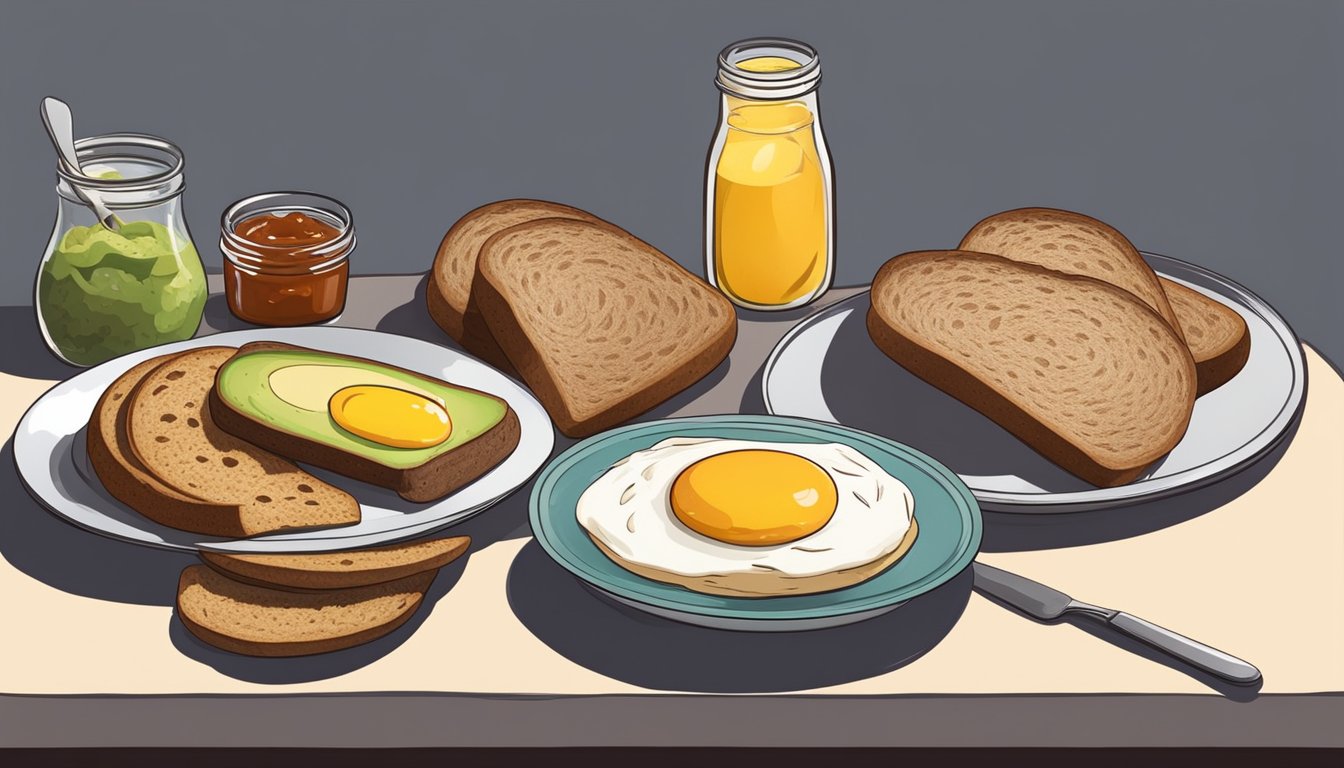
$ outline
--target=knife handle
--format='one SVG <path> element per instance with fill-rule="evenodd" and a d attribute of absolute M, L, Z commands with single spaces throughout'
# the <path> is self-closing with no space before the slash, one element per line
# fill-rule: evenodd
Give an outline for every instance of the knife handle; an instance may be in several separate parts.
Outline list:
<path fill-rule="evenodd" d="M 1205 671 L 1234 683 L 1244 685 L 1254 684 L 1261 679 L 1260 671 L 1249 663 L 1204 644 L 1124 612 L 1120 612 L 1107 621 L 1111 626 L 1128 635 Z"/>

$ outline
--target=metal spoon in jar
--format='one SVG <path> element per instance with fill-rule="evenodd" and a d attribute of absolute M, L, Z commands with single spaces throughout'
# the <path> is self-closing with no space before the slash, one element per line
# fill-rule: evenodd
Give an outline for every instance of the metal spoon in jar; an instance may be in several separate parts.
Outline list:
<path fill-rule="evenodd" d="M 45 97 L 42 103 L 41 112 L 42 119 L 47 132 L 58 153 L 61 163 L 71 174 L 92 180 L 83 170 L 79 162 L 73 138 L 73 120 L 70 108 L 65 102 L 53 97 Z M 106 205 L 95 191 L 84 188 L 77 184 L 70 184 L 73 191 L 95 214 L 100 222 L 110 230 L 118 231 L 122 222 Z"/>

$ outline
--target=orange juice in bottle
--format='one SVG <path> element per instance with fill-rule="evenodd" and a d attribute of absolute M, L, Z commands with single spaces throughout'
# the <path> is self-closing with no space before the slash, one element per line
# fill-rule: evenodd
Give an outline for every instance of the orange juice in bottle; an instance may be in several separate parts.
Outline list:
<path fill-rule="evenodd" d="M 833 185 L 831 166 L 816 105 L 820 71 L 817 53 L 806 44 L 780 39 L 758 39 L 735 43 L 720 54 L 717 84 L 722 92 L 719 127 L 710 151 L 706 187 L 706 269 L 709 280 L 736 304 L 756 310 L 788 309 L 812 302 L 830 287 L 834 270 Z"/>

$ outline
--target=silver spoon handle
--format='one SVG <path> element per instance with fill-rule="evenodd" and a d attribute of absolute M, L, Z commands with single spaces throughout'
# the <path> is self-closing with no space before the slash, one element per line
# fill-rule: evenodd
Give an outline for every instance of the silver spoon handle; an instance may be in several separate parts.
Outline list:
<path fill-rule="evenodd" d="M 118 231 L 123 223 L 119 217 L 105 204 L 101 197 L 76 185 L 71 185 L 76 195 L 82 199 L 93 212 L 103 226 L 112 231 Z"/>
<path fill-rule="evenodd" d="M 1116 629 L 1149 645 L 1210 673 L 1234 683 L 1245 685 L 1253 684 L 1262 678 L 1260 671 L 1249 663 L 1204 644 L 1124 612 L 1120 612 L 1106 622 Z"/>
<path fill-rule="evenodd" d="M 42 103 L 40 112 L 45 127 L 57 151 L 62 164 L 69 172 L 77 176 L 85 176 L 79 161 L 73 137 L 73 117 L 69 106 L 62 100 L 52 97 L 45 97 Z M 71 183 L 72 191 L 91 208 L 104 227 L 116 231 L 119 227 L 121 222 L 107 206 L 99 195 L 76 184 Z"/>
<path fill-rule="evenodd" d="M 45 97 L 42 103 L 41 115 L 45 126 L 67 168 L 74 174 L 83 175 L 73 137 L 73 118 L 68 104 L 54 97 Z"/>

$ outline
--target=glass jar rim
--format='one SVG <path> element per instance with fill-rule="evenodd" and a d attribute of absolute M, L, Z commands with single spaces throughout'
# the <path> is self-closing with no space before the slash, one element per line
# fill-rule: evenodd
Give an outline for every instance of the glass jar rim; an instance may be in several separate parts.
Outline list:
<path fill-rule="evenodd" d="M 86 158 L 93 160 L 111 159 L 97 154 L 98 150 L 114 147 L 124 147 L 131 151 L 124 153 L 137 160 L 149 162 L 162 168 L 161 172 L 128 178 L 95 178 L 73 174 L 58 158 L 57 163 L 57 175 L 64 181 L 73 186 L 111 192 L 136 192 L 154 189 L 184 174 L 185 158 L 183 151 L 175 144 L 167 140 L 153 135 L 136 133 L 114 133 L 81 138 L 74 141 L 77 155 L 83 166 Z M 168 156 L 169 160 L 146 154 L 137 154 L 133 151 L 138 148 L 156 150 Z M 180 188 L 175 187 L 173 192 L 180 192 Z"/>
<path fill-rule="evenodd" d="M 276 191 L 257 194 L 240 199 L 226 207 L 220 218 L 220 245 L 222 253 L 234 264 L 252 271 L 285 273 L 325 271 L 346 260 L 356 245 L 355 225 L 352 213 L 342 202 L 325 195 L 303 191 Z M 332 219 L 339 226 L 339 235 L 330 241 L 309 247 L 255 243 L 237 234 L 234 226 L 248 218 L 278 211 L 306 211 L 314 213 L 324 220 Z M 276 261 L 280 255 L 292 255 L 299 251 L 304 258 Z"/>
<path fill-rule="evenodd" d="M 816 89 L 821 81 L 820 56 L 813 47 L 801 41 L 780 37 L 759 37 L 737 41 L 727 46 L 719 53 L 716 85 L 720 90 L 738 97 L 763 100 L 775 100 L 799 97 Z M 788 59 L 798 64 L 796 68 L 775 71 L 759 72 L 743 69 L 739 66 L 743 61 L 766 56 L 774 56 Z"/>

